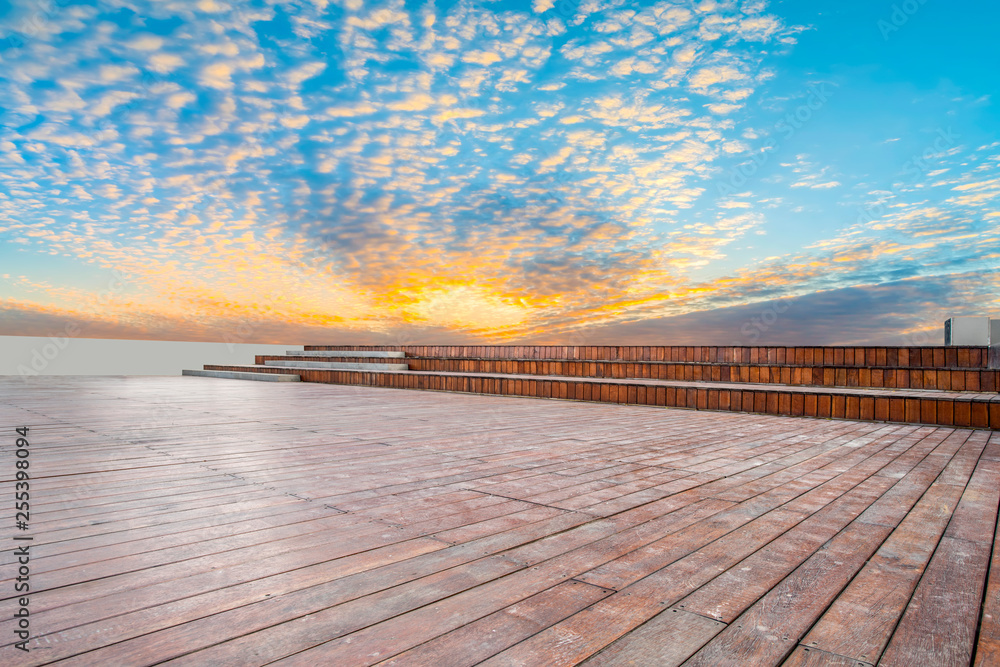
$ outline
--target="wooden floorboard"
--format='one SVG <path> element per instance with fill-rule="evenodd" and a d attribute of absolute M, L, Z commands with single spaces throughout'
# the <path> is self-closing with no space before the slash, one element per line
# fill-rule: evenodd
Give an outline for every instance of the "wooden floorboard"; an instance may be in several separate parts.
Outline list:
<path fill-rule="evenodd" d="M 30 543 L 30 652 L 15 648 L 19 620 L 9 613 L 0 619 L 0 663 L 15 665 L 658 665 L 992 665 L 1000 662 L 1000 568 L 995 553 L 1000 486 L 1000 433 L 982 430 L 430 392 L 309 383 L 260 383 L 192 377 L 0 377 L 0 496 L 14 498 L 16 427 L 29 426 L 31 512 L 28 530 L 17 530 L 13 501 L 0 508 L 4 558 L 0 565 L 0 603 L 18 607 L 16 547 Z"/>

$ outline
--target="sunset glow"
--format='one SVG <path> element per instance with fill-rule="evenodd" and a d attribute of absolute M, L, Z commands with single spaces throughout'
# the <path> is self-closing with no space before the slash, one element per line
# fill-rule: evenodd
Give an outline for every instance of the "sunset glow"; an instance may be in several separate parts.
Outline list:
<path fill-rule="evenodd" d="M 240 326 L 242 342 L 371 342 L 714 343 L 899 341 L 938 328 L 946 316 L 1000 312 L 1000 151 L 995 34 L 1000 8 L 989 4 L 914 2 L 907 13 L 891 2 L 636 2 L 580 0 L 306 1 L 110 0 L 94 3 L 18 0 L 0 12 L 0 334 L 47 336 L 76 321 L 86 337 L 227 341 Z M 745 322 L 780 299 L 782 324 L 748 338 Z"/>

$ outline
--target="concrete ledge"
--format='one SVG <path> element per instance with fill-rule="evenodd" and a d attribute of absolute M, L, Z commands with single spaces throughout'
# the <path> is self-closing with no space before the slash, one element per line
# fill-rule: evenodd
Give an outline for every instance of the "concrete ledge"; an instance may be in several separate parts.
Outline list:
<path fill-rule="evenodd" d="M 308 351 L 286 350 L 286 355 L 291 356 L 327 357 L 382 358 L 404 358 L 406 353 L 399 351 L 348 351 L 344 350 L 322 351 L 316 351 L 312 350 Z"/>
<path fill-rule="evenodd" d="M 295 360 L 266 360 L 264 366 L 286 367 L 309 368 L 332 370 L 363 370 L 393 371 L 408 370 L 408 364 L 378 363 L 370 363 L 362 362 L 358 363 L 346 362 L 297 361 Z"/>
<path fill-rule="evenodd" d="M 295 382 L 300 381 L 300 376 L 295 374 L 263 373 L 232 371 L 208 370 L 183 370 L 181 375 L 188 376 L 212 377 L 228 379 L 249 380 L 277 382 Z"/>

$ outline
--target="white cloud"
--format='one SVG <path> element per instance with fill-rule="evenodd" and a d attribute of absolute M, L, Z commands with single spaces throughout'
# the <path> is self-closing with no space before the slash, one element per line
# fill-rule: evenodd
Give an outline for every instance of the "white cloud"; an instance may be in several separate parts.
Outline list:
<path fill-rule="evenodd" d="M 195 95 L 188 91 L 182 91 L 170 95 L 164 100 L 167 107 L 176 109 L 184 107 L 197 99 Z"/>
<path fill-rule="evenodd" d="M 431 107 L 435 102 L 434 98 L 429 95 L 420 93 L 414 95 L 404 100 L 394 102 L 387 104 L 387 108 L 394 110 L 405 111 L 422 111 Z"/>
<path fill-rule="evenodd" d="M 156 51 L 163 47 L 164 41 L 161 37 L 147 33 L 141 33 L 136 35 L 126 43 L 129 48 L 140 51 Z"/>
<path fill-rule="evenodd" d="M 160 74 L 167 74 L 183 66 L 185 62 L 179 55 L 171 53 L 157 53 L 150 56 L 147 63 L 149 69 Z"/>
<path fill-rule="evenodd" d="M 138 73 L 138 69 L 130 65 L 102 65 L 99 69 L 99 76 L 101 80 L 107 83 L 121 82 L 132 78 Z"/>
<path fill-rule="evenodd" d="M 461 56 L 464 62 L 482 65 L 486 66 L 502 60 L 502 58 L 498 53 L 487 51 L 470 51 Z"/>
<path fill-rule="evenodd" d="M 743 81 L 746 77 L 744 73 L 736 67 L 731 65 L 718 65 L 715 66 L 703 68 L 692 74 L 689 80 L 693 89 L 699 92 L 706 92 L 708 88 L 715 85 L 737 81 Z"/>
<path fill-rule="evenodd" d="M 298 88 L 303 82 L 320 74 L 326 69 L 326 63 L 315 61 L 302 64 L 293 68 L 285 73 L 283 78 L 288 85 L 293 88 Z"/>
<path fill-rule="evenodd" d="M 117 107 L 139 97 L 138 93 L 127 91 L 112 90 L 104 94 L 90 106 L 89 112 L 92 116 L 99 117 L 103 117 L 108 115 Z"/>
<path fill-rule="evenodd" d="M 709 110 L 718 115 L 725 115 L 733 113 L 741 109 L 744 106 L 740 104 L 716 103 L 705 105 Z"/>
<path fill-rule="evenodd" d="M 759 16 L 747 18 L 739 22 L 735 30 L 741 38 L 750 41 L 757 41 L 761 42 L 768 41 L 780 28 L 780 23 L 774 16 Z"/>
<path fill-rule="evenodd" d="M 222 62 L 214 62 L 202 68 L 199 75 L 199 83 L 205 86 L 221 90 L 228 90 L 233 87 L 233 83 L 232 79 L 233 69 L 228 63 Z"/>
<path fill-rule="evenodd" d="M 338 118 L 353 117 L 375 113 L 378 109 L 373 105 L 367 102 L 363 102 L 352 106 L 344 107 L 328 107 L 326 110 L 326 116 L 333 118 Z"/>

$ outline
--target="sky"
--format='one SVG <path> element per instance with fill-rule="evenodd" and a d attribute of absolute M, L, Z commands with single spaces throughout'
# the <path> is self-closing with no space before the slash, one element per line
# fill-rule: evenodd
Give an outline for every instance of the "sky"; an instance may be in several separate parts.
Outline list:
<path fill-rule="evenodd" d="M 1000 46 L 1000 4 L 964 1 L 783 0 L 634 2 L 615 0 L 268 0 L 264 2 L 7 0 L 0 11 L 0 335 L 211 341 L 271 343 L 800 344 L 941 344 L 942 321 L 951 315 L 1000 315 Z"/>

